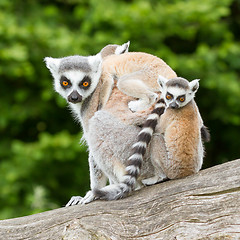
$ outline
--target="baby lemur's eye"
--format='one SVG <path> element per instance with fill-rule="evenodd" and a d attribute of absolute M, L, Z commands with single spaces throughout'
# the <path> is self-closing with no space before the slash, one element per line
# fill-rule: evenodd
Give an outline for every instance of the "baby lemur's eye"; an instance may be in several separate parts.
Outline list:
<path fill-rule="evenodd" d="M 86 81 L 81 84 L 85 87 L 87 87 L 89 84 L 89 82 Z"/>
<path fill-rule="evenodd" d="M 168 94 L 167 93 L 166 97 L 168 100 L 172 99 L 172 96 Z"/>
<path fill-rule="evenodd" d="M 180 102 L 184 102 L 185 100 L 185 95 L 181 95 L 183 96 L 180 96 L 177 98 Z"/>

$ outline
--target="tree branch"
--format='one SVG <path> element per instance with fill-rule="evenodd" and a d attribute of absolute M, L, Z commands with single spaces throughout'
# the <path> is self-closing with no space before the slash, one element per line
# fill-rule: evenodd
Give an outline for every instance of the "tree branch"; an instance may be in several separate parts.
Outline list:
<path fill-rule="evenodd" d="M 200 171 L 201 172 L 183 179 L 169 181 L 145 188 L 139 191 L 135 192 L 127 198 L 121 200 L 109 202 L 101 201 L 97 201 L 84 206 L 76 206 L 58 209 L 34 215 L 19 218 L 0 221 L 0 239 L 8 240 L 29 239 L 61 239 L 68 240 L 79 239 L 83 240 L 88 239 L 167 239 L 240 239 L 240 159 Z"/>

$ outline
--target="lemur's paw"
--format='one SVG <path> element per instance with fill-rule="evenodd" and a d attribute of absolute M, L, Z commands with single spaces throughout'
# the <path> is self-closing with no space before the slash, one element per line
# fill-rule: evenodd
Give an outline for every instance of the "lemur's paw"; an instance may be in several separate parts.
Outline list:
<path fill-rule="evenodd" d="M 93 192 L 94 191 L 88 191 L 85 196 L 85 197 L 81 199 L 80 204 L 83 204 L 81 205 L 87 204 L 95 200 L 95 196 Z"/>
<path fill-rule="evenodd" d="M 153 93 L 150 95 L 149 96 L 149 105 L 151 105 L 157 101 L 158 95 L 159 94 Z"/>
<path fill-rule="evenodd" d="M 88 191 L 85 196 L 86 197 L 77 196 L 73 196 L 66 205 L 66 207 L 80 204 L 82 205 L 92 202 L 94 199 L 95 201 L 95 196 L 92 191 Z"/>
<path fill-rule="evenodd" d="M 141 99 L 134 101 L 130 101 L 128 104 L 129 109 L 134 112 L 139 111 L 140 111 L 144 110 L 152 106 L 156 101 L 158 97 L 158 95 L 157 94 L 152 92 L 152 93 L 147 96 L 149 97 L 145 99 Z"/>
<path fill-rule="evenodd" d="M 140 111 L 144 110 L 150 107 L 150 103 L 149 105 L 146 101 L 142 100 L 138 100 L 134 101 L 130 101 L 128 104 L 129 109 L 133 112 Z"/>
<path fill-rule="evenodd" d="M 66 205 L 66 207 L 80 204 L 80 203 L 83 198 L 80 196 L 73 196 Z"/>
<path fill-rule="evenodd" d="M 152 177 L 147 179 L 143 179 L 142 182 L 145 186 L 147 186 L 155 184 L 163 181 L 167 179 L 167 177 L 155 176 Z"/>

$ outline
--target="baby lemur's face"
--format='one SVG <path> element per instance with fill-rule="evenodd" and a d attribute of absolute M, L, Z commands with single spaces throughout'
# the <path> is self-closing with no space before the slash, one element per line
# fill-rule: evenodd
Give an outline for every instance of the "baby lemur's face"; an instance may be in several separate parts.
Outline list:
<path fill-rule="evenodd" d="M 185 79 L 179 77 L 172 79 L 169 80 L 159 75 L 158 82 L 160 86 L 160 90 L 164 99 L 166 104 L 166 108 L 178 109 L 179 108 L 183 107 L 189 103 L 194 97 L 196 92 L 197 92 L 199 86 L 198 79 L 189 82 Z"/>
<path fill-rule="evenodd" d="M 99 81 L 101 74 L 101 63 L 102 59 L 100 55 L 96 55 L 94 56 L 85 57 L 79 56 L 72 56 L 61 58 L 56 58 L 46 57 L 45 60 L 47 66 L 51 72 L 54 79 L 54 85 L 56 92 L 57 92 L 70 103 L 80 103 L 89 96 L 93 93 Z"/>

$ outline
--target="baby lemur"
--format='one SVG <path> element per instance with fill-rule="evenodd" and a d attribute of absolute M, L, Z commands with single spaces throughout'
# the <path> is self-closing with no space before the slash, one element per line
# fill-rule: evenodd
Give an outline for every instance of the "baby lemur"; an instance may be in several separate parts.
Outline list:
<path fill-rule="evenodd" d="M 141 130 L 139 126 L 143 124 L 152 110 L 151 103 L 155 101 L 156 96 L 160 97 L 159 85 L 157 81 L 159 74 L 168 79 L 175 78 L 176 74 L 164 61 L 152 55 L 144 53 L 124 53 L 123 49 L 128 50 L 128 45 L 123 46 L 116 46 L 110 51 L 111 55 L 106 56 L 101 52 L 94 56 L 85 57 L 81 56 L 73 56 L 62 58 L 45 58 L 46 64 L 53 76 L 55 89 L 62 97 L 66 99 L 77 118 L 81 123 L 83 130 L 85 139 L 89 149 L 89 161 L 91 190 L 82 198 L 79 196 L 71 198 L 67 205 L 83 204 L 88 203 L 99 197 L 98 190 L 110 193 L 106 199 L 117 199 L 125 196 L 125 191 L 129 193 L 129 187 L 124 182 L 128 176 L 128 172 L 132 167 L 129 163 L 128 159 L 131 154 L 131 147 L 137 139 L 138 135 Z M 167 148 L 174 150 L 174 145 L 182 144 L 182 140 L 169 136 L 163 136 L 162 132 L 166 122 L 161 120 L 165 118 L 171 120 L 176 115 L 179 120 L 177 124 L 178 131 L 185 131 L 185 127 L 184 120 L 181 124 L 180 118 L 184 119 L 186 110 L 192 113 L 192 121 L 194 126 L 203 126 L 202 121 L 197 109 L 195 102 L 184 107 L 185 111 L 179 111 L 177 115 L 168 108 L 162 116 L 143 158 L 141 170 L 132 190 L 141 187 L 145 184 L 150 184 L 161 181 L 166 178 L 178 178 L 198 171 L 201 167 L 201 161 L 194 159 L 186 164 L 185 161 L 177 161 L 172 163 L 172 168 L 170 167 Z M 129 86 L 129 92 L 119 86 L 121 82 Z M 116 79 L 116 83 L 117 87 L 108 83 L 110 77 L 110 80 Z M 132 86 L 131 82 L 135 91 L 132 95 L 130 91 Z M 151 107 L 141 111 L 135 111 L 150 106 Z M 175 174 L 173 169 L 179 169 Z M 108 180 L 111 185 L 106 186 Z M 136 165 L 133 160 L 132 165 Z"/>

